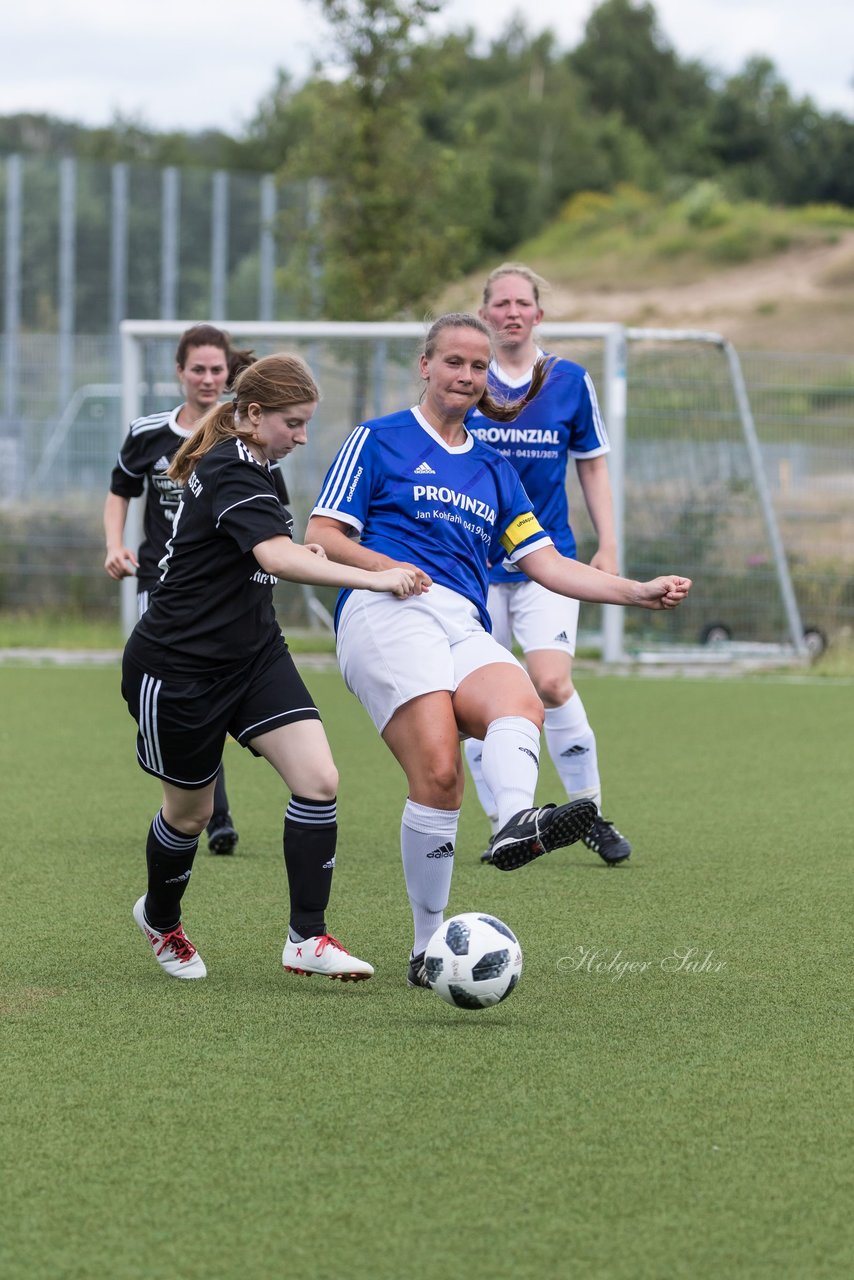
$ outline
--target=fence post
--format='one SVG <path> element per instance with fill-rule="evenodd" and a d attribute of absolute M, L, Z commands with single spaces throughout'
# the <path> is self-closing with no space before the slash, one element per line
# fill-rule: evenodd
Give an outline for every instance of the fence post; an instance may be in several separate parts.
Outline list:
<path fill-rule="evenodd" d="M 211 319 L 215 322 L 222 322 L 226 317 L 226 290 L 228 227 L 228 198 L 229 176 L 226 171 L 215 171 L 212 180 L 211 243 Z"/>
<path fill-rule="evenodd" d="M 73 354 L 75 307 L 75 240 L 76 218 L 76 161 L 67 156 L 60 161 L 59 174 L 59 268 L 58 291 L 58 410 L 60 415 L 71 398 L 73 387 Z"/>
<path fill-rule="evenodd" d="M 127 317 L 128 283 L 128 166 L 122 162 L 112 165 L 111 253 L 110 258 L 110 331 L 114 353 L 119 354 L 119 328 L 121 321 Z"/>
<path fill-rule="evenodd" d="M 19 350 L 21 290 L 21 254 L 23 175 L 22 157 L 16 154 L 8 157 L 6 164 L 7 189 L 6 198 L 5 269 L 4 296 L 4 325 L 5 333 L 3 418 L 11 426 L 16 422 L 18 407 Z"/>
<path fill-rule="evenodd" d="M 261 177 L 259 187 L 260 217 L 259 272 L 259 318 L 263 321 L 273 321 L 275 308 L 275 243 L 276 187 L 273 175 L 268 174 Z"/>
<path fill-rule="evenodd" d="M 180 171 L 174 166 L 165 167 L 162 174 L 161 227 L 161 297 L 160 314 L 162 319 L 173 319 L 177 316 L 180 208 Z"/>

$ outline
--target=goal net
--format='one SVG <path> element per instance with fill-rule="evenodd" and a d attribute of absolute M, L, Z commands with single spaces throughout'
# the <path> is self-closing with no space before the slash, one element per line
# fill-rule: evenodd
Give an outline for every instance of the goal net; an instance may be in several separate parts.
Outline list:
<path fill-rule="evenodd" d="M 537 336 L 544 347 L 589 369 L 613 447 L 609 460 L 622 573 L 640 580 L 675 571 L 695 580 L 689 599 L 678 610 L 661 613 L 584 605 L 578 646 L 596 648 L 608 662 L 634 654 L 701 654 L 725 657 L 750 646 L 804 655 L 803 630 L 776 521 L 770 489 L 737 355 L 718 335 L 597 325 L 553 323 L 541 325 Z M 316 377 L 323 397 L 310 427 L 308 445 L 289 456 L 283 467 L 299 538 L 329 465 L 344 438 L 358 422 L 417 403 L 420 393 L 417 358 L 428 326 L 414 323 L 275 322 L 223 322 L 238 346 L 251 346 L 259 356 L 287 348 L 304 356 Z M 174 350 L 187 321 L 124 321 L 122 325 L 122 417 L 125 425 L 135 417 L 173 406 Z M 303 590 L 281 582 L 276 589 L 276 605 L 284 628 L 326 625 L 335 591 Z M 581 559 L 589 559 L 597 545 L 575 474 L 566 477 Z M 127 582 L 123 599 L 123 621 L 128 629 L 137 617 L 132 581 Z M 133 503 L 127 537 L 138 535 L 141 510 Z"/>

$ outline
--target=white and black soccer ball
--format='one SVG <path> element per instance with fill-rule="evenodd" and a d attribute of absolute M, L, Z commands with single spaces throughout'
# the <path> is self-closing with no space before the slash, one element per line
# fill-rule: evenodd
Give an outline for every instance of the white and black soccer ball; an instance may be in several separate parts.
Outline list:
<path fill-rule="evenodd" d="M 515 988 L 522 970 L 522 950 L 516 937 L 509 927 L 497 918 L 485 913 L 472 912 L 456 915 L 445 921 L 434 934 L 426 948 L 424 964 L 432 990 L 448 1003 L 464 1009 L 479 1009 L 492 1006 L 506 999 Z"/>

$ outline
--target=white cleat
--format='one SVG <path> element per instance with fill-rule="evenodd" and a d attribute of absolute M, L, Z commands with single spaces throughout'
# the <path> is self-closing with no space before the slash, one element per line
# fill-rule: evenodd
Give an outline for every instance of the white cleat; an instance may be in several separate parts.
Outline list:
<path fill-rule="evenodd" d="M 185 933 L 181 924 L 171 931 L 162 934 L 147 923 L 144 913 L 145 895 L 134 904 L 133 917 L 137 924 L 152 946 L 155 958 L 162 968 L 171 976 L 181 979 L 198 979 L 206 977 L 207 973 L 206 967 L 200 955 Z"/>
<path fill-rule="evenodd" d="M 282 962 L 285 971 L 307 976 L 316 974 L 343 981 L 359 981 L 369 979 L 375 971 L 370 964 L 352 955 L 331 935 L 325 934 L 296 942 L 288 938 L 283 951 Z"/>

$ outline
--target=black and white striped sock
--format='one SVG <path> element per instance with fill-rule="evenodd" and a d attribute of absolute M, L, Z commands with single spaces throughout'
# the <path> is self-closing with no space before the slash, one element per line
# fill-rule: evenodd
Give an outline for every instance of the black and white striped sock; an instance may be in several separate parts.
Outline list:
<path fill-rule="evenodd" d="M 318 800 L 292 795 L 285 814 L 283 848 L 290 895 L 290 937 L 296 941 L 326 933 L 325 912 L 330 896 L 337 840 L 337 800 Z"/>
<path fill-rule="evenodd" d="M 168 932 L 176 927 L 181 917 L 181 900 L 188 883 L 198 845 L 198 836 L 189 836 L 178 831 L 167 822 L 161 809 L 151 823 L 146 846 L 146 856 L 148 871 L 148 888 L 144 910 L 145 917 L 151 927 L 162 933 Z"/>

